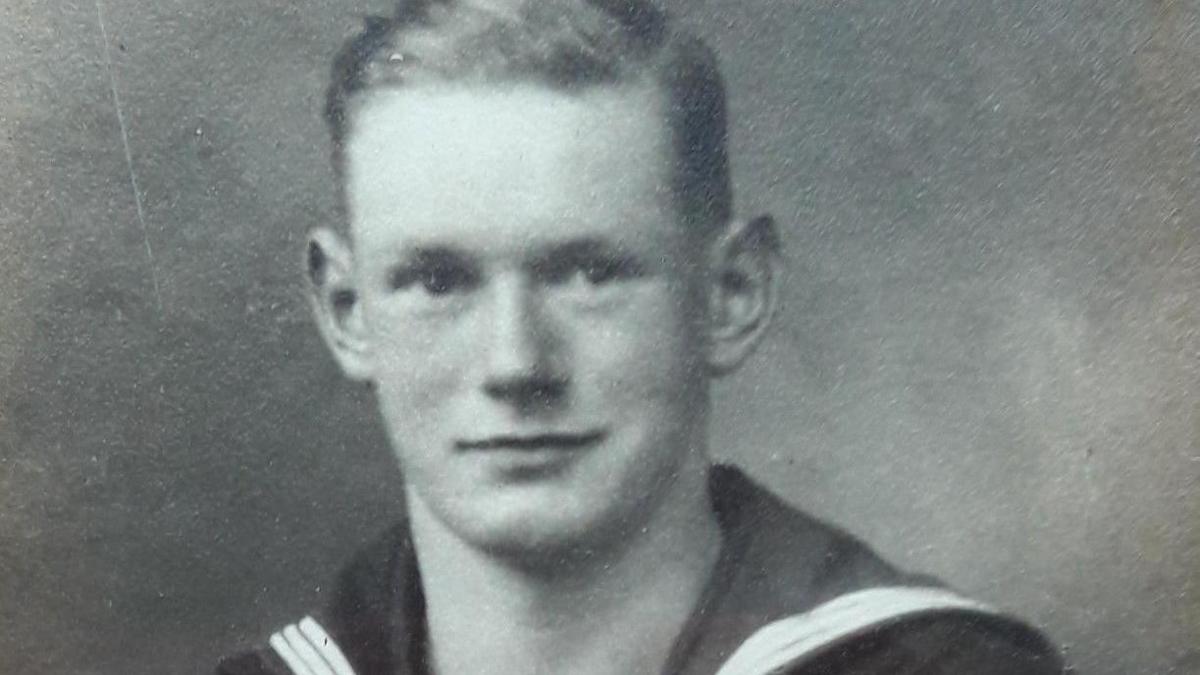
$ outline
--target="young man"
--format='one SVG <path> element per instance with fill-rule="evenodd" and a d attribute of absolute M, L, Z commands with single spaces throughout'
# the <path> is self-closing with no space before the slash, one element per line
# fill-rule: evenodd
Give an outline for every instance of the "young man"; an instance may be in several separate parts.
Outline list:
<path fill-rule="evenodd" d="M 572 673 L 607 675 L 638 673 L 761 675 L 768 673 L 1052 673 L 1061 668 L 1043 639 L 1026 626 L 924 580 L 901 575 L 849 537 L 792 509 L 731 468 L 711 465 L 706 446 L 710 379 L 733 371 L 760 341 L 775 305 L 776 241 L 770 218 L 735 218 L 726 157 L 724 95 L 713 57 L 701 43 L 672 31 L 659 12 L 637 0 L 412 0 L 391 19 L 371 21 L 336 62 L 328 109 L 346 228 L 313 232 L 307 261 L 318 328 L 347 377 L 372 384 L 405 481 L 408 521 L 359 555 L 343 575 L 334 604 L 275 633 L 262 648 L 224 661 L 220 673 L 322 675 Z"/>

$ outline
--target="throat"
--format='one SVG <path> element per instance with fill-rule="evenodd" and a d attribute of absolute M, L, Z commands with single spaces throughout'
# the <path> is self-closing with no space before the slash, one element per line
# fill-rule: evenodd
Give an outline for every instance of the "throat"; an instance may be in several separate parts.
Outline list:
<path fill-rule="evenodd" d="M 430 671 L 438 675 L 548 674 L 612 675 L 638 673 L 653 675 L 661 672 L 710 581 L 721 551 L 721 533 L 704 489 L 699 510 L 694 505 L 675 513 L 662 514 L 668 522 L 648 523 L 613 557 L 593 557 L 590 565 L 574 561 L 562 575 L 533 574 L 454 540 L 440 541 L 440 535 L 413 524 L 426 606 L 427 637 L 426 654 Z"/>

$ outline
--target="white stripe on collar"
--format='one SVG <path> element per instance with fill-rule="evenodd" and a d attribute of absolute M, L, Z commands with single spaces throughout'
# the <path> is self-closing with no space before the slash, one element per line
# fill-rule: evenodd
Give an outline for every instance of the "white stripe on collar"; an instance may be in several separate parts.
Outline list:
<path fill-rule="evenodd" d="M 830 647 L 898 620 L 920 614 L 948 611 L 969 611 L 993 616 L 999 614 L 995 609 L 940 588 L 898 586 L 869 588 L 839 596 L 808 611 L 772 622 L 752 634 L 721 667 L 716 675 L 765 675 L 795 666 Z"/>
<path fill-rule="evenodd" d="M 300 655 L 299 655 L 279 631 L 270 637 L 268 643 L 276 653 L 285 663 L 294 675 L 315 675 Z"/>
<path fill-rule="evenodd" d="M 295 675 L 355 675 L 355 672 L 335 642 L 313 617 L 306 617 L 297 624 L 292 624 L 271 636 L 269 644 Z"/>

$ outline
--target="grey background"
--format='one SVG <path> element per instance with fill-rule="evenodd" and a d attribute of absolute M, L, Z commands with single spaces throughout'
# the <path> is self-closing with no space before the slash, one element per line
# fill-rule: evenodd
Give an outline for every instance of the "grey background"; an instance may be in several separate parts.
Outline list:
<path fill-rule="evenodd" d="M 717 388 L 716 448 L 804 507 L 842 523 L 906 566 L 924 569 L 1045 625 L 1083 671 L 1098 674 L 1200 672 L 1200 311 L 1200 177 L 1200 8 L 1196 2 L 1159 0 L 809 2 L 676 0 L 677 17 L 711 38 L 723 56 L 736 123 L 733 133 L 739 201 L 746 214 L 771 209 L 784 226 L 791 265 L 783 314 L 771 340 L 745 371 Z M 8 0 L 0 7 L 0 647 L 2 673 L 205 673 L 217 655 L 259 636 L 321 599 L 339 560 L 398 513 L 396 476 L 366 392 L 342 383 L 311 331 L 300 295 L 298 267 L 303 232 L 332 218 L 332 195 L 318 110 L 328 59 L 365 11 L 385 12 L 387 0 L 364 1 Z M 128 164 L 113 93 L 128 131 Z"/>

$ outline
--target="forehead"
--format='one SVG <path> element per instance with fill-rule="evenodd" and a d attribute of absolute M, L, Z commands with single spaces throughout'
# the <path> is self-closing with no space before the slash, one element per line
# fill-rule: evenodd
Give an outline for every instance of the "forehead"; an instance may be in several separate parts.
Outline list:
<path fill-rule="evenodd" d="M 560 234 L 574 228 L 612 227 L 628 234 L 651 221 L 660 226 L 673 219 L 674 211 L 670 190 L 670 144 L 659 92 L 650 86 L 600 87 L 581 92 L 560 92 L 532 85 L 498 87 L 468 86 L 378 90 L 367 95 L 354 114 L 354 129 L 346 148 L 347 197 L 355 239 L 370 242 L 383 237 L 441 233 L 467 236 Z"/>

